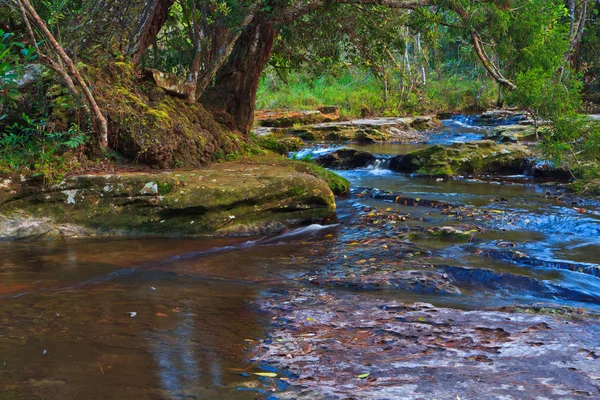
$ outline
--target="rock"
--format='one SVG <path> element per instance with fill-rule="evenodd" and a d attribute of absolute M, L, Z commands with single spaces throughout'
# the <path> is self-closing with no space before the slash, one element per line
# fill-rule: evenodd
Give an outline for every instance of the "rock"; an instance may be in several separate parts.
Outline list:
<path fill-rule="evenodd" d="M 299 137 L 304 140 L 309 141 L 363 142 L 368 143 L 393 142 L 398 143 L 419 143 L 425 140 L 423 135 L 420 131 L 437 127 L 441 124 L 435 117 L 429 116 L 422 116 L 418 117 L 398 118 L 383 118 L 361 119 L 348 121 L 321 123 L 288 129 L 288 134 Z"/>
<path fill-rule="evenodd" d="M 483 125 L 487 126 L 520 124 L 524 123 L 526 124 L 530 123 L 527 115 L 520 111 L 515 111 L 499 109 L 497 110 L 493 110 L 487 111 L 479 115 L 470 116 L 470 124 L 482 126 Z"/>
<path fill-rule="evenodd" d="M 303 125 L 335 121 L 340 118 L 339 114 L 335 108 L 326 107 L 324 111 L 332 111 L 334 108 L 335 112 L 313 111 L 300 111 L 296 112 L 288 111 L 260 111 L 256 112 L 255 117 L 258 126 L 265 127 L 274 127 L 281 128 L 292 127 L 296 125 Z"/>
<path fill-rule="evenodd" d="M 513 142 L 512 143 L 537 141 L 534 125 L 506 125 L 504 126 L 499 126 L 495 128 L 488 134 L 486 138 L 501 143 Z M 545 129 L 541 128 L 537 130 L 540 136 L 544 134 Z"/>
<path fill-rule="evenodd" d="M 89 76 L 94 89 L 94 94 L 108 121 L 109 131 L 113 133 L 110 138 L 112 147 L 126 158 L 158 168 L 196 168 L 205 166 L 216 160 L 224 158 L 231 154 L 238 154 L 242 149 L 246 138 L 235 134 L 217 122 L 214 115 L 207 111 L 199 102 L 189 103 L 180 97 L 168 94 L 167 90 L 157 86 L 152 79 L 140 79 L 133 64 L 124 62 L 106 62 L 101 67 L 81 66 L 83 72 Z M 173 90 L 179 84 L 173 83 Z M 163 86 L 167 86 L 166 80 Z"/>
<path fill-rule="evenodd" d="M 167 236 L 200 235 L 247 235 L 271 233 L 294 223 L 323 220 L 335 211 L 334 195 L 326 182 L 318 176 L 330 179 L 333 173 L 300 162 L 288 160 L 274 155 L 269 155 L 218 164 L 210 168 L 185 171 L 172 171 L 156 173 L 124 173 L 117 175 L 84 175 L 69 177 L 57 186 L 46 188 L 38 181 L 14 179 L 0 190 L 0 240 L 55 238 L 98 235 L 134 235 L 143 234 Z M 333 184 L 339 186 L 343 183 L 332 179 Z"/>
<path fill-rule="evenodd" d="M 365 167 L 375 161 L 376 157 L 370 153 L 348 148 L 342 148 L 315 158 L 313 161 L 322 166 L 328 168 L 343 170 Z"/>
<path fill-rule="evenodd" d="M 187 92 L 189 88 L 186 81 L 178 78 L 177 76 L 153 69 L 149 68 L 145 68 L 143 71 L 147 78 L 151 80 L 159 87 L 166 91 L 168 94 L 183 98 L 187 97 Z"/>
<path fill-rule="evenodd" d="M 338 114 L 339 116 L 339 108 L 334 106 L 323 106 L 325 107 L 321 107 L 317 110 L 323 114 Z"/>
<path fill-rule="evenodd" d="M 287 136 L 287 137 L 278 138 L 272 135 L 266 135 L 262 136 L 256 136 L 255 139 L 256 144 L 265 149 L 273 151 L 281 155 L 287 155 L 291 152 L 300 150 L 303 146 L 303 142 L 300 138 L 296 137 Z"/>
<path fill-rule="evenodd" d="M 572 177 L 571 173 L 566 168 L 556 167 L 554 163 L 548 160 L 541 160 L 534 158 L 530 158 L 532 159 L 527 160 L 526 167 L 526 171 L 529 175 L 534 177 L 534 178 L 551 179 L 563 181 L 569 181 Z"/>
<path fill-rule="evenodd" d="M 318 278 L 309 280 L 308 283 L 314 286 L 336 288 L 349 288 L 355 290 L 400 290 L 421 293 L 461 294 L 460 289 L 453 285 L 452 279 L 446 274 L 434 271 L 407 270 L 409 271 L 400 271 L 357 276 L 338 279 L 327 278 L 323 279 Z"/>
<path fill-rule="evenodd" d="M 466 174 L 496 173 L 500 174 L 507 173 L 521 173 L 525 168 L 528 159 L 532 156 L 531 152 L 521 145 L 513 144 L 500 144 L 490 141 L 479 141 L 468 143 L 456 143 L 450 146 L 441 146 L 437 145 L 430 148 L 395 157 L 390 162 L 390 169 L 398 172 L 413 173 L 434 176 L 450 176 Z"/>
<path fill-rule="evenodd" d="M 404 303 L 396 301 L 389 295 L 380 300 L 372 294 L 365 295 L 342 290 L 326 291 L 319 288 L 290 290 L 267 299 L 258 300 L 255 305 L 265 312 L 271 321 L 267 337 L 251 344 L 256 355 L 252 360 L 290 373 L 287 390 L 276 395 L 282 399 L 356 399 L 358 386 L 361 399 L 476 399 L 528 398 L 527 389 L 536 381 L 534 397 L 552 399 L 593 397 L 598 390 L 598 347 L 597 336 L 600 331 L 599 319 L 589 316 L 579 316 L 575 310 L 548 307 L 510 308 L 498 310 L 466 310 L 439 307 L 414 301 L 412 297 Z M 356 377 L 367 372 L 371 381 L 363 384 Z"/>

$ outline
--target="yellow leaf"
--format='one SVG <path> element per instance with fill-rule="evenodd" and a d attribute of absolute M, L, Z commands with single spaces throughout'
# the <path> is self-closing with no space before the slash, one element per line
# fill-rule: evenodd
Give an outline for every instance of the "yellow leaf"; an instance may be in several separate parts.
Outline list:
<path fill-rule="evenodd" d="M 272 372 L 258 372 L 253 374 L 259 376 L 264 377 L 269 377 L 273 378 L 277 377 L 277 374 Z"/>

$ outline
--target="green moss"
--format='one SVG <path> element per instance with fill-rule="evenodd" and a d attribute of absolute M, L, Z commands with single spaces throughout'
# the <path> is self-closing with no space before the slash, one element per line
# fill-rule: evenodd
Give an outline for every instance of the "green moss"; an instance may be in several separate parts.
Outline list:
<path fill-rule="evenodd" d="M 169 117 L 168 113 L 164 111 L 160 111 L 155 109 L 149 109 L 147 112 L 147 114 L 152 116 L 158 119 L 167 120 L 169 119 Z"/>
<path fill-rule="evenodd" d="M 118 152 L 127 158 L 161 168 L 194 168 L 207 165 L 217 158 L 222 159 L 231 153 L 230 159 L 241 153 L 242 146 L 247 143 L 246 138 L 236 139 L 221 125 L 198 103 L 191 104 L 182 99 L 169 95 L 152 81 L 140 80 L 132 64 L 127 62 L 105 62 L 100 69 L 95 70 L 90 76 L 90 80 L 94 87 L 96 98 L 109 120 L 109 134 L 118 134 Z"/>
<path fill-rule="evenodd" d="M 293 164 L 295 170 L 301 172 L 307 173 L 325 181 L 334 194 L 338 195 L 342 195 L 348 192 L 350 188 L 350 182 L 337 174 L 324 168 L 312 163 L 301 161 L 294 161 Z"/>
<path fill-rule="evenodd" d="M 519 145 L 511 144 L 497 144 L 491 141 L 482 141 L 469 143 L 459 143 L 448 146 L 434 146 L 430 148 L 409 153 L 402 160 L 400 169 L 404 172 L 416 172 L 423 175 L 440 176 L 450 176 L 462 174 L 494 173 L 507 172 L 522 172 L 525 160 L 532 155 L 527 149 Z"/>
<path fill-rule="evenodd" d="M 126 101 L 130 101 L 131 102 L 142 110 L 146 110 L 148 109 L 148 105 L 144 102 L 135 94 L 122 87 L 119 87 L 115 90 L 117 94 L 118 94 L 125 97 Z"/>
<path fill-rule="evenodd" d="M 133 63 L 117 61 L 113 63 L 114 67 L 121 71 L 122 73 L 127 74 L 129 75 L 134 73 L 135 71 L 135 67 Z"/>
<path fill-rule="evenodd" d="M 270 150 L 282 155 L 286 155 L 293 151 L 297 151 L 302 148 L 303 144 L 302 140 L 296 137 L 284 137 L 282 138 L 271 135 L 263 136 L 256 136 L 252 135 L 251 138 L 253 142 L 259 147 L 268 150 Z"/>
<path fill-rule="evenodd" d="M 166 182 L 158 182 L 157 184 L 158 194 L 163 196 L 168 194 L 172 192 L 174 188 L 174 185 L 170 183 Z"/>

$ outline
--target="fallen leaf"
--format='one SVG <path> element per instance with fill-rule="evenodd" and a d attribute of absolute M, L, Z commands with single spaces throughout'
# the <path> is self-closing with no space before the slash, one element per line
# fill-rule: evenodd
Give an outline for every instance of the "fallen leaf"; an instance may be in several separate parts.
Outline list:
<path fill-rule="evenodd" d="M 155 315 L 158 317 L 168 317 L 168 315 L 160 312 L 157 312 Z"/>
<path fill-rule="evenodd" d="M 253 374 L 259 376 L 264 377 L 269 377 L 273 378 L 277 377 L 277 374 L 272 372 L 258 372 Z"/>
<path fill-rule="evenodd" d="M 364 379 L 368 377 L 369 377 L 370 373 L 363 373 L 365 374 L 356 375 L 356 378 L 360 379 Z"/>

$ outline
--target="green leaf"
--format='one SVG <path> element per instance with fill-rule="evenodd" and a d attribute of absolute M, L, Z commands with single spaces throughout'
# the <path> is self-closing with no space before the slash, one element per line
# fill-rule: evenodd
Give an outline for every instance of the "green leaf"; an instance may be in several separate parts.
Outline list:
<path fill-rule="evenodd" d="M 360 379 L 364 379 L 368 377 L 369 377 L 370 373 L 369 371 L 369 373 L 359 374 L 361 375 L 356 375 L 356 378 Z"/>

